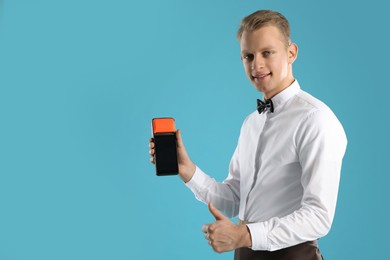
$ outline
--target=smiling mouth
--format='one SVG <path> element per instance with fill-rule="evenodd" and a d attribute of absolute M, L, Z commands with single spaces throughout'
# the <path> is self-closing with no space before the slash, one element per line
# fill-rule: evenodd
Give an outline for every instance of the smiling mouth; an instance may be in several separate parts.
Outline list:
<path fill-rule="evenodd" d="M 261 80 L 265 78 L 266 78 L 266 77 L 271 75 L 271 71 L 270 73 L 264 74 L 257 74 L 251 77 L 255 80 Z"/>

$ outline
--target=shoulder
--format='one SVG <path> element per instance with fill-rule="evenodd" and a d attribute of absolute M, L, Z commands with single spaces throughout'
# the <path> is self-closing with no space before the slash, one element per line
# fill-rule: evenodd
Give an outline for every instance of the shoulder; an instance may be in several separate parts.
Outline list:
<path fill-rule="evenodd" d="M 243 122 L 243 126 L 249 124 L 253 123 L 259 115 L 260 114 L 256 111 L 258 110 L 254 111 L 251 113 L 245 118 Z"/>
<path fill-rule="evenodd" d="M 329 113 L 333 114 L 333 113 L 329 107 L 323 102 L 310 94 L 302 90 L 298 92 L 294 101 L 296 102 L 298 106 L 305 110 L 306 110 L 307 114 L 313 113 L 314 112 L 318 112 Z"/>
<path fill-rule="evenodd" d="M 249 114 L 244 120 L 241 127 L 241 131 L 242 133 L 244 129 L 250 130 L 251 129 L 258 128 L 260 124 L 262 124 L 264 120 L 264 116 L 263 114 L 259 114 L 257 110 L 255 110 L 255 111 Z"/>
<path fill-rule="evenodd" d="M 333 122 L 336 123 L 340 123 L 336 116 L 330 108 L 323 102 L 317 98 L 306 92 L 302 90 L 296 94 L 290 105 L 290 113 L 297 115 L 301 124 L 305 125 L 309 123 L 312 124 L 316 124 L 329 123 Z"/>
<path fill-rule="evenodd" d="M 300 103 L 295 107 L 299 107 L 302 111 L 299 125 L 296 133 L 301 139 L 326 137 L 328 139 L 333 140 L 337 140 L 342 142 L 346 142 L 346 137 L 345 132 L 342 125 L 332 110 L 323 102 L 304 91 L 300 91 L 297 95 L 294 102 Z"/>
<path fill-rule="evenodd" d="M 262 120 L 262 115 L 260 115 L 255 109 L 255 111 L 249 114 L 244 120 L 241 126 L 240 133 L 240 137 L 243 136 L 249 136 L 258 130 L 260 126 L 263 122 L 265 120 Z"/>

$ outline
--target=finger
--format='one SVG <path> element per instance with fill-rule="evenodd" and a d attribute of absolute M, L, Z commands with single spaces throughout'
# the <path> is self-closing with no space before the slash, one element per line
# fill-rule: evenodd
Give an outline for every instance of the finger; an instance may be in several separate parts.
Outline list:
<path fill-rule="evenodd" d="M 149 140 L 150 143 L 149 144 L 150 151 L 149 149 L 149 154 L 151 155 L 150 162 L 153 164 L 155 164 L 154 158 L 155 152 L 154 148 L 155 144 L 154 145 L 154 140 L 155 139 L 151 138 Z"/>
<path fill-rule="evenodd" d="M 222 213 L 215 207 L 213 205 L 210 201 L 208 205 L 209 210 L 213 216 L 214 216 L 216 220 L 224 220 L 228 218 L 222 214 L 224 213 Z"/>
<path fill-rule="evenodd" d="M 179 161 L 188 163 L 190 160 L 184 145 L 183 140 L 181 135 L 181 131 L 179 128 L 176 132 L 177 145 L 177 149 L 179 158 Z"/>
<path fill-rule="evenodd" d="M 209 224 L 206 224 L 202 226 L 202 231 L 203 233 L 207 233 L 208 231 Z"/>
<path fill-rule="evenodd" d="M 183 140 L 182 142 L 181 132 L 179 128 L 176 132 L 176 136 L 177 142 L 178 147 L 180 148 L 184 147 Z"/>

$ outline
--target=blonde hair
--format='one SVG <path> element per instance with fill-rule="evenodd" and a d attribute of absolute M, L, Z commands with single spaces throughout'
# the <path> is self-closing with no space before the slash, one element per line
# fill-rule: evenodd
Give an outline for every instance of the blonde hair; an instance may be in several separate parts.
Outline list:
<path fill-rule="evenodd" d="M 244 31 L 248 32 L 252 32 L 265 26 L 270 25 L 277 27 L 282 34 L 285 39 L 286 46 L 289 46 L 291 44 L 290 35 L 290 28 L 288 20 L 282 14 L 275 11 L 269 10 L 259 10 L 243 18 L 237 33 L 237 37 L 240 42 L 242 35 Z"/>

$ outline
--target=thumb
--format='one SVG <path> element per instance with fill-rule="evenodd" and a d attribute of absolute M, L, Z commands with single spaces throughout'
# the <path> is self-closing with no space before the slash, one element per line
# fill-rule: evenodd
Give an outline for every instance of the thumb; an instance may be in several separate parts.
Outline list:
<path fill-rule="evenodd" d="M 214 216 L 216 220 L 223 220 L 227 219 L 227 217 L 215 207 L 214 206 L 210 201 L 208 205 L 209 210 L 213 216 Z"/>
<path fill-rule="evenodd" d="M 185 162 L 189 161 L 189 157 L 184 146 L 183 141 L 181 136 L 181 132 L 180 129 L 176 131 L 177 149 L 179 158 L 179 163 L 182 162 L 186 163 Z"/>
<path fill-rule="evenodd" d="M 179 128 L 176 132 L 176 136 L 177 142 L 178 147 L 180 148 L 184 147 L 181 135 L 181 132 Z"/>

